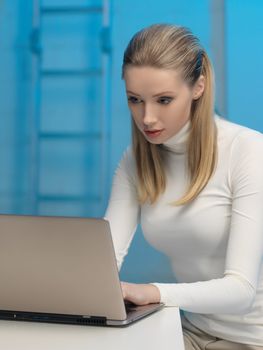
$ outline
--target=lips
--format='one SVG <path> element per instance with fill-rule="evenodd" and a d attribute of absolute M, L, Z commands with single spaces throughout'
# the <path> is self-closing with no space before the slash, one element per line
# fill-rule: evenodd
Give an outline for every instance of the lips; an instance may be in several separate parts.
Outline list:
<path fill-rule="evenodd" d="M 147 136 L 153 138 L 151 137 L 156 137 L 160 135 L 162 133 L 163 129 L 159 130 L 144 130 L 144 132 Z"/>

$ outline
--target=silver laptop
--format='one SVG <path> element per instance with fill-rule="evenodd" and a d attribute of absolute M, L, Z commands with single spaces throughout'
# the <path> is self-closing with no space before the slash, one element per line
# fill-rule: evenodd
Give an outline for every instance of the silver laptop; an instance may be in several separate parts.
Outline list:
<path fill-rule="evenodd" d="M 79 324 L 84 325 L 125 326 L 162 308 L 163 304 L 151 304 L 146 306 L 126 305 L 123 299 L 109 224 L 108 222 L 102 219 L 61 217 L 5 215 L 0 215 L 0 319 Z"/>

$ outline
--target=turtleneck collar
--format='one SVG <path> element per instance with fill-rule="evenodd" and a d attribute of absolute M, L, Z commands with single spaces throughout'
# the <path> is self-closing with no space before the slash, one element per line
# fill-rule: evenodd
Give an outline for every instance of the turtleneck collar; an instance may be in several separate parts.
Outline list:
<path fill-rule="evenodd" d="M 163 148 L 173 152 L 175 153 L 182 154 L 186 152 L 187 144 L 187 142 L 191 127 L 191 121 L 189 120 L 177 133 L 165 142 L 163 144 Z"/>

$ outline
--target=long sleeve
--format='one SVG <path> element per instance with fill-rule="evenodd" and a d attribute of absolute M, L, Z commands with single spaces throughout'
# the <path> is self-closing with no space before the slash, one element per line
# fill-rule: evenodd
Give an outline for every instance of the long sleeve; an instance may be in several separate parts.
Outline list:
<path fill-rule="evenodd" d="M 231 146 L 228 167 L 228 180 L 232 193 L 232 199 L 231 218 L 229 230 L 229 238 L 227 244 L 224 273 L 222 277 L 200 282 L 163 284 L 164 283 L 153 283 L 160 289 L 161 299 L 168 306 L 178 306 L 182 309 L 191 312 L 213 314 L 236 314 L 248 312 L 254 300 L 257 287 L 263 252 L 263 181 L 263 139 L 262 134 L 245 131 L 235 138 Z"/>
<path fill-rule="evenodd" d="M 126 255 L 137 227 L 140 208 L 138 204 L 135 183 L 135 165 L 131 149 L 128 149 L 124 154 L 116 171 L 114 176 L 110 200 L 104 217 L 109 221 L 111 229 L 113 242 L 117 261 L 118 268 L 120 269 L 124 258 Z"/>

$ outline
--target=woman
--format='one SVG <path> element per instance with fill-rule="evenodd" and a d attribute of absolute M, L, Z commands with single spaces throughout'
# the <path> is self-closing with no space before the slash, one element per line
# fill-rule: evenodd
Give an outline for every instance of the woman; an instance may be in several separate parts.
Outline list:
<path fill-rule="evenodd" d="M 196 37 L 186 29 L 170 25 L 153 25 L 135 34 L 125 51 L 123 65 L 123 74 L 133 126 L 133 145 L 125 153 L 116 172 L 109 204 L 105 217 L 110 221 L 119 269 L 127 252 L 139 221 L 148 243 L 169 256 L 177 283 L 166 283 L 140 284 L 122 283 L 124 298 L 139 305 L 161 301 L 168 306 L 177 306 L 184 311 L 183 328 L 186 349 L 263 349 L 263 275 L 261 262 L 263 245 L 263 160 L 263 139 L 262 134 L 214 116 L 214 102 L 213 73 L 209 59 Z"/>

